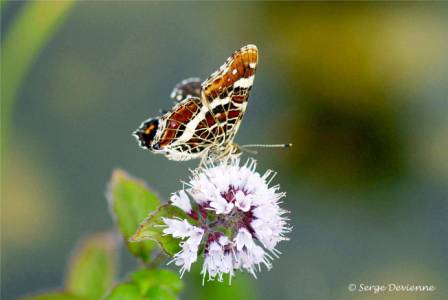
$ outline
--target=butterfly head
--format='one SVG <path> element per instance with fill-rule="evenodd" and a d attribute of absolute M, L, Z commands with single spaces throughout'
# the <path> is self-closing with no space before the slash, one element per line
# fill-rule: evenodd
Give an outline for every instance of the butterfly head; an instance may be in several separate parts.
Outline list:
<path fill-rule="evenodd" d="M 158 143 L 154 143 L 156 134 L 159 126 L 159 119 L 157 118 L 153 118 L 155 119 L 150 119 L 144 122 L 133 134 L 136 137 L 140 144 L 140 146 L 146 149 L 155 150 L 159 150 L 159 145 Z"/>

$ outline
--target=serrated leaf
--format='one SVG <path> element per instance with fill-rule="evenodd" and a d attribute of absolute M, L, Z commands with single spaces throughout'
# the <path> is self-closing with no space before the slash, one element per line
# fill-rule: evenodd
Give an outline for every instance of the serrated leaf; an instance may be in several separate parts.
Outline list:
<path fill-rule="evenodd" d="M 138 287 L 138 286 L 133 283 L 124 283 L 117 285 L 112 291 L 110 295 L 105 299 L 110 300 L 141 300 L 146 299 L 150 299 L 146 297 L 142 297 L 142 296 Z"/>
<path fill-rule="evenodd" d="M 148 294 L 149 290 L 157 286 L 158 286 L 171 291 L 176 294 L 180 292 L 183 288 L 183 283 L 179 276 L 176 272 L 169 270 L 164 269 L 152 270 L 143 269 L 133 273 L 130 278 L 138 285 L 140 289 L 143 294 Z"/>
<path fill-rule="evenodd" d="M 114 170 L 108 191 L 108 198 L 111 209 L 113 213 L 119 229 L 124 238 L 129 250 L 132 254 L 146 262 L 150 261 L 151 255 L 151 251 L 157 246 L 153 241 L 147 241 L 140 243 L 129 243 L 129 239 L 134 233 L 140 222 L 144 219 L 160 205 L 160 201 L 155 193 L 151 192 L 143 182 L 132 177 L 122 170 Z"/>
<path fill-rule="evenodd" d="M 64 291 L 59 292 L 55 291 L 56 292 L 49 292 L 47 293 L 34 296 L 30 296 L 22 298 L 22 300 L 86 300 L 86 298 L 71 294 L 67 292 L 62 292 Z"/>
<path fill-rule="evenodd" d="M 149 240 L 153 240 L 157 242 L 165 253 L 171 256 L 180 251 L 181 249 L 179 245 L 180 239 L 176 239 L 169 235 L 163 235 L 163 229 L 165 228 L 165 224 L 162 219 L 163 217 L 168 218 L 175 218 L 177 217 L 183 219 L 187 217 L 185 213 L 180 209 L 174 206 L 167 204 L 161 206 L 141 223 L 137 230 L 130 240 L 132 242 L 139 242 Z"/>
<path fill-rule="evenodd" d="M 66 278 L 65 287 L 69 293 L 88 299 L 96 300 L 102 298 L 111 286 L 116 273 L 116 239 L 111 233 L 106 234 L 99 234 L 89 237 L 81 242 L 71 260 Z"/>

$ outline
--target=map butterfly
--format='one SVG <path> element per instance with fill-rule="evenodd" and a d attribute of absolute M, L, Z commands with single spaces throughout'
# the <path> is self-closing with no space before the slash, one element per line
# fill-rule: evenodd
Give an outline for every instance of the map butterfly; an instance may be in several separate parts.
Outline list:
<path fill-rule="evenodd" d="M 139 142 L 140 146 L 153 152 L 163 154 L 169 159 L 179 161 L 197 158 L 217 160 L 239 152 L 239 148 L 233 141 L 245 112 L 248 99 L 253 83 L 258 60 L 258 48 L 254 45 L 247 45 L 233 53 L 221 67 L 202 83 L 199 78 L 189 78 L 176 85 L 170 96 L 177 102 L 172 109 L 158 117 L 145 120 L 134 133 Z"/>

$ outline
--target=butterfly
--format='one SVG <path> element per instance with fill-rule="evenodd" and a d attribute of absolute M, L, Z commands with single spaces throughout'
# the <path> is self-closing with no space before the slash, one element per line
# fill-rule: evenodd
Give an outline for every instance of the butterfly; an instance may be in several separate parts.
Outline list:
<path fill-rule="evenodd" d="M 142 148 L 149 150 L 155 153 L 164 154 L 169 160 L 182 161 L 198 158 L 204 159 L 218 160 L 239 152 L 239 147 L 233 141 L 238 130 L 245 113 L 249 96 L 251 91 L 258 62 L 258 48 L 254 45 L 247 45 L 233 53 L 221 67 L 203 82 L 198 78 L 189 78 L 177 84 L 170 95 L 176 102 L 173 108 L 158 117 L 148 119 L 133 133 Z"/>

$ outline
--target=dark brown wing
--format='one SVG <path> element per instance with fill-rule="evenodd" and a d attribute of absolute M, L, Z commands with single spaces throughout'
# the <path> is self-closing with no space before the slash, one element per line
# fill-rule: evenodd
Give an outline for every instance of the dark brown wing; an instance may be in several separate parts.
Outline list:
<path fill-rule="evenodd" d="M 197 97 L 199 98 L 201 94 L 201 80 L 198 78 L 189 78 L 184 80 L 177 84 L 170 95 L 171 98 L 179 102 L 185 99 L 189 96 L 193 97 Z"/>

